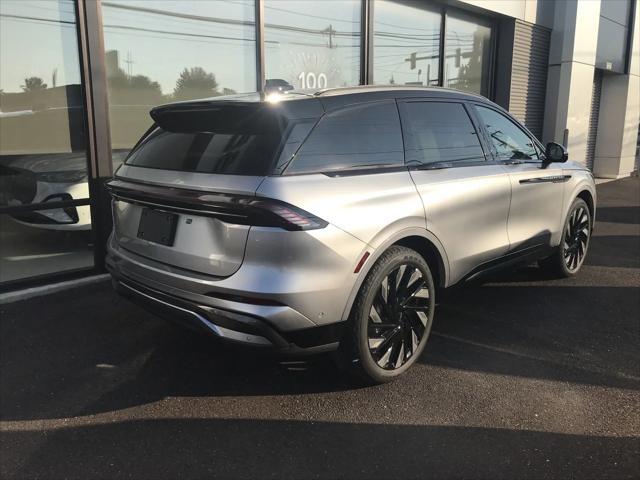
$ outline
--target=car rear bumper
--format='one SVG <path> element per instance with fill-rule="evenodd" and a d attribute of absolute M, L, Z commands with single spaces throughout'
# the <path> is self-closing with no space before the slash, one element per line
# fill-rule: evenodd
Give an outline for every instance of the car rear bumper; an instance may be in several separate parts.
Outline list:
<path fill-rule="evenodd" d="M 305 355 L 335 350 L 341 337 L 345 321 L 314 327 L 283 331 L 271 324 L 268 319 L 262 318 L 240 311 L 233 311 L 187 299 L 152 288 L 123 275 L 114 266 L 113 262 L 107 262 L 107 266 L 112 275 L 114 288 L 118 293 L 162 318 L 186 327 L 223 340 L 256 347 L 269 348 L 287 354 Z"/>

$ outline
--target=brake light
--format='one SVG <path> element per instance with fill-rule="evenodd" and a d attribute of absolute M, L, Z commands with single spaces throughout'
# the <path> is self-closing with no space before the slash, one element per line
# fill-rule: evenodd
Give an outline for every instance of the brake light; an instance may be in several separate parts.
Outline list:
<path fill-rule="evenodd" d="M 265 226 L 274 226 L 281 227 L 287 230 L 303 230 L 320 229 L 328 226 L 327 222 L 303 210 L 288 204 L 275 200 L 258 200 L 250 203 L 266 213 L 265 218 L 254 218 L 254 222 L 250 223 Z"/>

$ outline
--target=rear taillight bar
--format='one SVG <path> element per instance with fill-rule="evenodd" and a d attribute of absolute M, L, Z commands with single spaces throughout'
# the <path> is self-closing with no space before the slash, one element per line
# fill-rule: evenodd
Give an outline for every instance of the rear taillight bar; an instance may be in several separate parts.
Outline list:
<path fill-rule="evenodd" d="M 199 191 L 170 187 L 151 185 L 140 182 L 124 181 L 116 178 L 105 183 L 107 189 L 114 199 L 157 209 L 217 218 L 225 222 L 244 225 L 268 227 L 276 227 L 291 231 L 298 231 L 324 228 L 328 225 L 326 221 L 299 208 L 279 200 L 267 198 Z"/>

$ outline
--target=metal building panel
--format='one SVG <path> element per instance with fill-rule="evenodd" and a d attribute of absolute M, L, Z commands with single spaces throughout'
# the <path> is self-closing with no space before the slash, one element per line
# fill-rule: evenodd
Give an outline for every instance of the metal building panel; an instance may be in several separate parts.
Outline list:
<path fill-rule="evenodd" d="M 543 27 L 516 20 L 515 27 L 509 106 L 510 112 L 527 126 L 533 134 L 540 138 L 542 134 L 550 40 L 551 31 Z"/>

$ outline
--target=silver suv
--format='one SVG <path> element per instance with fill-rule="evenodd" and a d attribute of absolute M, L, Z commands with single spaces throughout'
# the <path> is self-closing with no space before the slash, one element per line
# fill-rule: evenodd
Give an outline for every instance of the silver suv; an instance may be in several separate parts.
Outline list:
<path fill-rule="evenodd" d="M 117 290 L 164 316 L 228 340 L 296 353 L 335 350 L 343 363 L 372 382 L 386 382 L 406 371 L 424 350 L 433 320 L 437 291 L 502 266 L 538 260 L 541 267 L 563 277 L 576 274 L 584 261 L 594 220 L 596 199 L 593 177 L 582 165 L 568 162 L 564 147 L 550 143 L 546 148 L 504 110 L 480 96 L 438 88 L 359 87 L 315 92 L 290 92 L 267 96 L 254 94 L 159 106 L 150 112 L 154 123 L 107 185 L 113 197 L 114 230 L 108 245 L 108 263 Z"/>

